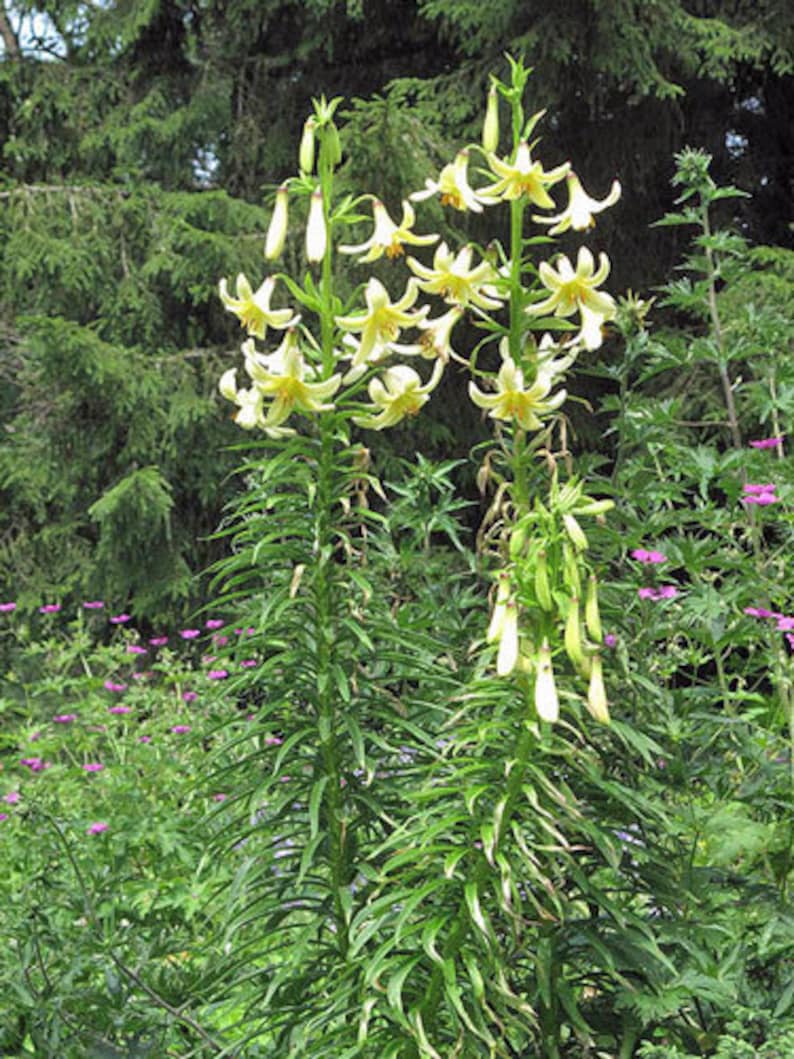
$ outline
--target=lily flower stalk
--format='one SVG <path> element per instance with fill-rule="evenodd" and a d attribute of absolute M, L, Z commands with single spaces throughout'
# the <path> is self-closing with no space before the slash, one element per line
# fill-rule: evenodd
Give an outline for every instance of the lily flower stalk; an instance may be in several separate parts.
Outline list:
<path fill-rule="evenodd" d="M 519 145 L 513 162 L 501 160 L 494 154 L 488 154 L 488 163 L 497 181 L 492 184 L 478 190 L 478 194 L 484 199 L 509 201 L 525 197 L 538 206 L 545 208 L 554 208 L 555 204 L 547 189 L 566 177 L 571 168 L 567 162 L 551 170 L 545 171 L 541 163 L 532 160 L 529 143 L 522 141 Z"/>
<path fill-rule="evenodd" d="M 412 310 L 418 295 L 418 286 L 415 279 L 410 279 L 401 298 L 393 302 L 383 284 L 376 277 L 371 277 L 365 290 L 366 312 L 336 317 L 337 326 L 349 332 L 358 333 L 362 336 L 356 344 L 352 362 L 353 370 L 369 362 L 375 362 L 389 352 L 403 328 L 415 326 L 428 314 L 428 307 Z"/>
<path fill-rule="evenodd" d="M 441 296 L 447 303 L 462 306 L 471 305 L 484 310 L 499 309 L 503 302 L 493 284 L 498 277 L 496 271 L 487 260 L 472 268 L 472 248 L 466 245 L 456 255 L 451 252 L 445 242 L 435 250 L 432 269 L 412 257 L 407 258 L 407 264 L 417 278 L 417 286 L 423 291 Z"/>

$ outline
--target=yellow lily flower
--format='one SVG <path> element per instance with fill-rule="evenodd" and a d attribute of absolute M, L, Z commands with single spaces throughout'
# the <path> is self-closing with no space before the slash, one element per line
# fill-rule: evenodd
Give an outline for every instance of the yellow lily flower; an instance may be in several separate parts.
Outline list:
<path fill-rule="evenodd" d="M 392 220 L 382 202 L 376 199 L 373 203 L 374 232 L 369 240 L 357 245 L 344 245 L 339 247 L 340 252 L 348 254 L 362 254 L 358 263 L 367 263 L 378 259 L 385 253 L 388 258 L 392 259 L 404 254 L 403 245 L 429 245 L 437 241 L 439 236 L 435 234 L 420 236 L 411 232 L 415 219 L 415 212 L 408 201 L 402 201 L 402 217 L 399 225 Z"/>
<path fill-rule="evenodd" d="M 411 257 L 406 262 L 413 273 L 419 278 L 418 287 L 428 293 L 439 294 L 446 302 L 462 306 L 473 305 L 483 309 L 496 309 L 501 307 L 502 301 L 492 284 L 498 275 L 489 263 L 484 261 L 471 269 L 472 247 L 466 246 L 453 256 L 446 243 L 442 243 L 435 252 L 432 269 Z"/>
<path fill-rule="evenodd" d="M 387 291 L 380 281 L 373 277 L 368 282 L 365 292 L 367 311 L 363 313 L 337 317 L 336 324 L 346 331 L 362 334 L 356 346 L 351 365 L 355 369 L 368 362 L 376 361 L 392 348 L 403 328 L 417 325 L 429 311 L 428 307 L 410 311 L 418 295 L 418 285 L 413 278 L 409 279 L 405 292 L 398 301 L 392 302 Z"/>
<path fill-rule="evenodd" d="M 263 410 L 263 398 L 261 393 L 253 387 L 249 389 L 237 389 L 236 382 L 236 369 L 232 368 L 224 372 L 219 382 L 219 390 L 224 397 L 237 405 L 239 410 L 233 417 L 235 422 L 241 427 L 248 430 L 264 425 Z"/>
<path fill-rule="evenodd" d="M 450 357 L 455 355 L 451 347 L 451 332 L 456 323 L 462 318 L 464 310 L 461 306 L 455 305 L 443 315 L 434 319 L 427 319 L 418 323 L 418 328 L 423 332 L 418 343 L 418 353 L 426 359 L 440 358 L 445 364 Z"/>
<path fill-rule="evenodd" d="M 246 369 L 253 382 L 251 390 L 236 390 L 234 368 L 224 373 L 219 387 L 224 397 L 237 403 L 241 410 L 234 419 L 238 424 L 247 428 L 258 426 L 270 432 L 281 426 L 293 411 L 311 413 L 331 410 L 334 406 L 323 402 L 335 394 L 341 383 L 341 375 L 336 374 L 323 381 L 312 382 L 313 369 L 305 364 L 295 333 L 290 332 L 277 352 L 269 357 L 257 355 L 250 347 L 246 349 Z M 265 413 L 263 401 L 264 396 L 273 399 Z"/>
<path fill-rule="evenodd" d="M 556 270 L 545 261 L 539 265 L 539 276 L 543 285 L 552 293 L 545 299 L 526 308 L 529 314 L 535 316 L 551 313 L 559 317 L 567 317 L 586 309 L 600 318 L 600 323 L 615 316 L 616 306 L 612 296 L 596 289 L 609 276 L 610 262 L 604 253 L 599 254 L 599 267 L 596 272 L 593 255 L 585 246 L 578 251 L 577 266 L 575 272 L 567 256 L 561 255 Z M 583 328 L 591 341 L 595 338 L 595 324 L 591 317 L 584 317 Z"/>
<path fill-rule="evenodd" d="M 481 192 L 473 190 L 468 182 L 467 172 L 469 151 L 463 148 L 456 156 L 453 162 L 443 167 L 437 181 L 427 180 L 424 190 L 412 193 L 409 197 L 412 201 L 422 201 L 440 192 L 442 205 L 449 205 L 461 212 L 467 211 L 482 212 L 483 205 L 493 204 L 496 200 Z"/>
<path fill-rule="evenodd" d="M 443 370 L 443 363 L 437 359 L 430 380 L 422 386 L 421 377 L 411 368 L 405 365 L 399 365 L 386 369 L 381 378 L 376 378 L 371 381 L 368 388 L 369 395 L 372 402 L 372 414 L 354 417 L 354 422 L 359 426 L 369 429 L 380 430 L 393 426 L 406 416 L 416 415 L 425 403 L 429 400 L 429 396 L 440 380 Z"/>
<path fill-rule="evenodd" d="M 558 235 L 570 229 L 583 231 L 595 225 L 594 215 L 602 211 L 617 202 L 621 194 L 621 184 L 615 179 L 607 196 L 602 201 L 595 200 L 585 192 L 577 176 L 573 173 L 568 173 L 567 180 L 569 202 L 566 210 L 552 217 L 532 216 L 532 220 L 541 224 L 554 225 L 549 230 L 549 235 Z"/>
<path fill-rule="evenodd" d="M 488 154 L 488 163 L 493 173 L 497 178 L 495 183 L 479 190 L 479 194 L 492 199 L 513 200 L 525 195 L 535 204 L 544 208 L 553 208 L 555 204 L 546 189 L 563 179 L 569 173 L 570 165 L 566 163 L 551 170 L 544 171 L 541 162 L 532 162 L 528 142 L 522 141 L 517 148 L 515 161 L 511 163 L 500 159 L 494 154 Z"/>
<path fill-rule="evenodd" d="M 241 272 L 236 279 L 236 299 L 229 294 L 226 278 L 221 279 L 219 286 L 220 297 L 226 309 L 236 315 L 249 334 L 263 340 L 268 326 L 278 329 L 283 329 L 295 325 L 300 318 L 289 309 L 270 309 L 270 300 L 277 280 L 269 276 L 254 293 L 245 275 Z"/>
<path fill-rule="evenodd" d="M 469 394 L 472 401 L 479 407 L 487 409 L 490 417 L 500 420 L 515 420 L 523 430 L 539 430 L 543 425 L 540 416 L 549 414 L 563 403 L 567 395 L 564 389 L 547 398 L 557 376 L 555 362 L 540 362 L 536 379 L 530 387 L 526 390 L 523 373 L 509 354 L 507 340 L 503 339 L 500 345 L 502 364 L 496 380 L 497 393 L 483 393 L 474 382 L 469 382 Z"/>

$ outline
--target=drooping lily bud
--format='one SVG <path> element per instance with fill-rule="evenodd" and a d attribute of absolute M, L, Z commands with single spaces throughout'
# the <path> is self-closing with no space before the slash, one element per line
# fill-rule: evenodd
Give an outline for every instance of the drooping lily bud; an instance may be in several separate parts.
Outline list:
<path fill-rule="evenodd" d="M 587 630 L 591 638 L 597 643 L 601 644 L 603 636 L 598 601 L 598 596 L 597 579 L 594 574 L 589 577 L 585 608 L 585 619 Z"/>
<path fill-rule="evenodd" d="M 485 151 L 492 154 L 496 152 L 498 146 L 499 136 L 498 95 L 496 87 L 493 83 L 488 92 L 486 111 L 482 135 L 482 144 Z"/>
<path fill-rule="evenodd" d="M 308 261 L 313 263 L 320 262 L 325 255 L 327 243 L 327 237 L 322 190 L 318 186 L 312 194 L 306 233 L 306 256 Z"/>
<path fill-rule="evenodd" d="M 610 719 L 605 689 L 603 680 L 601 656 L 598 652 L 591 658 L 591 673 L 588 691 L 587 708 L 591 715 L 598 721 L 605 724 L 609 724 Z"/>
<path fill-rule="evenodd" d="M 538 554 L 535 566 L 534 575 L 534 581 L 535 593 L 538 603 L 544 610 L 549 611 L 552 609 L 552 599 L 548 576 L 548 572 L 547 555 L 545 550 L 541 550 Z"/>
<path fill-rule="evenodd" d="M 515 667 L 518 657 L 518 614 L 516 601 L 511 600 L 506 603 L 499 644 L 496 669 L 499 676 L 508 676 Z"/>
<path fill-rule="evenodd" d="M 494 643 L 501 638 L 506 612 L 506 605 L 510 597 L 511 587 L 509 574 L 505 571 L 501 571 L 498 576 L 498 585 L 496 598 L 493 611 L 486 638 L 488 643 Z"/>
<path fill-rule="evenodd" d="M 286 184 L 278 188 L 274 210 L 268 230 L 265 245 L 265 257 L 269 260 L 274 260 L 281 256 L 285 243 L 288 225 L 288 188 Z"/>
<path fill-rule="evenodd" d="M 567 533 L 577 550 L 582 551 L 588 549 L 588 541 L 580 525 L 575 517 L 571 514 L 565 513 L 562 517 Z"/>
<path fill-rule="evenodd" d="M 564 646 L 569 657 L 575 668 L 585 675 L 590 673 L 589 659 L 585 656 L 582 644 L 579 601 L 577 597 L 571 598 L 565 625 L 564 638 Z"/>
<path fill-rule="evenodd" d="M 300 171 L 304 174 L 309 174 L 313 171 L 315 155 L 315 130 L 316 122 L 314 117 L 310 116 L 304 124 L 302 136 L 299 148 L 299 165 Z"/>
<path fill-rule="evenodd" d="M 534 701 L 539 718 L 550 723 L 556 722 L 559 717 L 559 702 L 555 683 L 550 648 L 548 642 L 545 638 L 538 654 Z"/>

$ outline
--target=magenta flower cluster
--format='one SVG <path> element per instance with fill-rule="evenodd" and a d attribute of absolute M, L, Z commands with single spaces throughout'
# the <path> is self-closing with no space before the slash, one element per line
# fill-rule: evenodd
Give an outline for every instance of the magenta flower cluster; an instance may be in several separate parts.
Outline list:
<path fill-rule="evenodd" d="M 780 498 L 776 494 L 776 487 L 774 483 L 748 483 L 743 486 L 744 495 L 741 499 L 742 503 L 749 505 L 767 506 L 778 502 Z"/>

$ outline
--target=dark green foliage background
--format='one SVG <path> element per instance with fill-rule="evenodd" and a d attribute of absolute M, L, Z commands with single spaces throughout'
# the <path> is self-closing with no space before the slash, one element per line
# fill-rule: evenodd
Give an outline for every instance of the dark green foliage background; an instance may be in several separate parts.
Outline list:
<path fill-rule="evenodd" d="M 463 0 L 231 0 L 120 0 L 100 6 L 54 0 L 0 6 L 4 50 L 0 64 L 0 412 L 0 595 L 32 602 L 75 594 L 106 595 L 149 621 L 192 605 L 198 593 L 193 575 L 216 557 L 207 541 L 229 496 L 227 443 L 237 439 L 214 388 L 240 337 L 216 300 L 217 278 L 242 270 L 262 278 L 261 240 L 268 218 L 262 194 L 294 169 L 295 144 L 313 94 L 343 95 L 351 102 L 345 144 L 356 161 L 356 185 L 371 188 L 392 206 L 444 160 L 459 138 L 478 135 L 488 71 L 502 66 L 504 51 L 522 52 L 534 66 L 535 104 L 549 108 L 545 153 L 549 163 L 575 157 L 587 187 L 601 195 L 617 173 L 625 196 L 598 231 L 597 242 L 615 261 L 612 287 L 642 289 L 663 279 L 682 248 L 667 229 L 649 234 L 646 226 L 669 206 L 672 154 L 686 142 L 700 143 L 715 156 L 714 177 L 754 193 L 731 209 L 751 242 L 785 243 L 792 204 L 794 13 L 786 0 L 566 0 L 560 3 Z M 456 429 L 459 394 L 454 385 L 441 395 L 429 439 L 437 454 L 464 455 L 475 439 L 476 421 L 468 415 Z M 477 238 L 476 219 L 456 222 Z"/>

